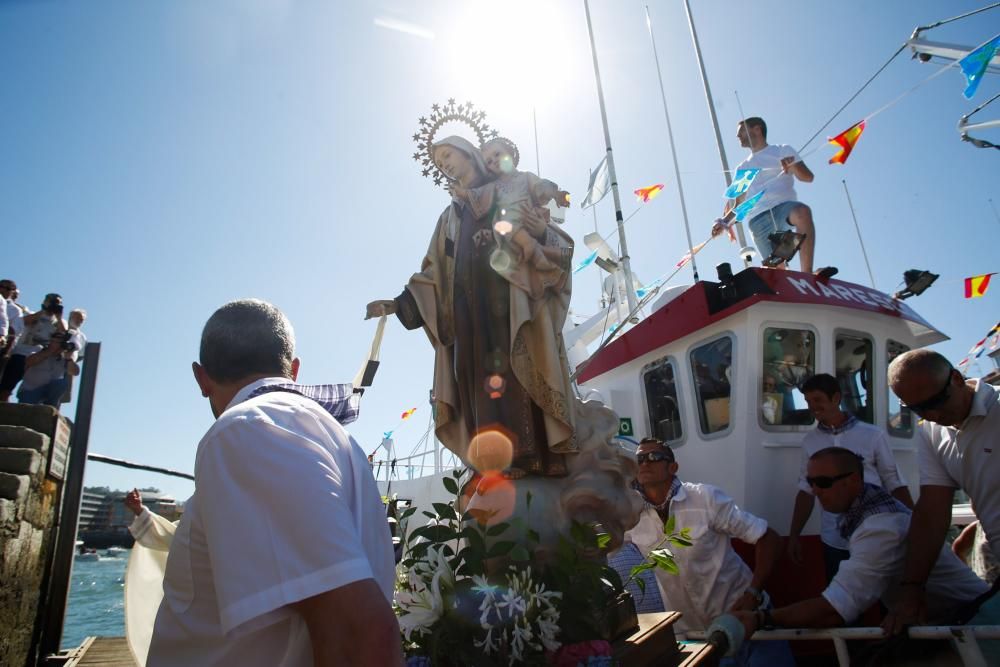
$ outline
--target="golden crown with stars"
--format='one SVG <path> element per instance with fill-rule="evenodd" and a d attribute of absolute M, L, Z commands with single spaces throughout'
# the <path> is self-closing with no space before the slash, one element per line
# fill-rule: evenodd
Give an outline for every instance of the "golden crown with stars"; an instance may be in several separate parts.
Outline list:
<path fill-rule="evenodd" d="M 438 133 L 443 126 L 450 122 L 464 123 L 475 133 L 479 147 L 491 139 L 500 137 L 496 129 L 491 129 L 485 121 L 486 113 L 481 110 L 475 110 L 472 101 L 456 105 L 455 98 L 450 98 L 446 104 L 433 104 L 430 116 L 418 118 L 419 130 L 412 136 L 419 149 L 412 155 L 414 160 L 422 164 L 422 176 L 431 177 L 436 185 L 440 185 L 448 179 L 433 161 L 431 152 Z"/>

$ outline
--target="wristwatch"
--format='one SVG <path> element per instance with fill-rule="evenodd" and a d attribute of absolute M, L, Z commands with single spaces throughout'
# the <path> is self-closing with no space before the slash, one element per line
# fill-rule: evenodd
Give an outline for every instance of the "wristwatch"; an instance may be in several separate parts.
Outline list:
<path fill-rule="evenodd" d="M 749 593 L 753 596 L 758 607 L 764 602 L 764 595 L 762 591 L 758 589 L 751 586 L 749 586 L 745 589 L 745 593 Z"/>

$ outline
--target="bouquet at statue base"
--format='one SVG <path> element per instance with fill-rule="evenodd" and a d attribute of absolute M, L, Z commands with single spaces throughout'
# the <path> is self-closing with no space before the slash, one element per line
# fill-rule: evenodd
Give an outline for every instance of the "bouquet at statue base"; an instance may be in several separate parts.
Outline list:
<path fill-rule="evenodd" d="M 410 667 L 474 665 L 485 667 L 515 665 L 611 665 L 611 641 L 636 628 L 635 606 L 624 585 L 645 570 L 657 568 L 676 574 L 678 569 L 668 548 L 653 550 L 646 561 L 635 567 L 624 583 L 600 552 L 611 539 L 598 525 L 573 524 L 570 536 L 561 536 L 557 544 L 540 544 L 538 534 L 518 516 L 501 523 L 474 511 L 458 514 L 460 470 L 443 481 L 457 501 L 433 504 L 434 512 L 423 511 L 427 524 L 409 531 L 417 507 L 409 507 L 399 514 L 398 521 L 405 550 L 397 575 L 397 591 L 394 605 L 403 637 L 404 652 Z M 675 546 L 690 546 L 687 534 L 670 532 L 663 540 Z"/>

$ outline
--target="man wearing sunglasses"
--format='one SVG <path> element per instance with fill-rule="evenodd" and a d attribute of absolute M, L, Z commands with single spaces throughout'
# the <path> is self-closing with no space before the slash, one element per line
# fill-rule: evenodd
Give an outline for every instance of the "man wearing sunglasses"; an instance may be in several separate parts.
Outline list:
<path fill-rule="evenodd" d="M 887 630 L 900 633 L 906 626 L 924 621 L 927 613 L 926 583 L 933 564 L 933 557 L 944 543 L 950 523 L 954 490 L 960 488 L 968 494 L 993 553 L 1000 556 L 1000 398 L 995 388 L 979 380 L 966 380 L 941 354 L 925 349 L 911 351 L 897 357 L 889 366 L 888 381 L 893 391 L 908 408 L 924 420 L 916 432 L 920 471 L 920 493 L 907 539 L 908 549 L 900 600 L 884 624 Z M 980 614 L 972 621 L 1000 622 L 1000 596 L 995 595 L 980 607 Z"/>
<path fill-rule="evenodd" d="M 820 596 L 770 611 L 739 612 L 735 615 L 743 622 L 748 636 L 758 629 L 780 627 L 834 627 L 853 622 L 879 599 L 891 604 L 899 593 L 897 584 L 902 575 L 906 549 L 905 539 L 912 511 L 882 488 L 864 481 L 863 463 L 860 457 L 845 448 L 829 447 L 813 454 L 807 462 L 807 481 L 824 509 L 838 515 L 838 530 L 849 543 L 850 558 L 842 563 L 836 575 Z M 989 588 L 947 548 L 942 546 L 936 554 L 926 585 L 927 596 L 933 617 L 945 620 L 952 610 L 973 600 Z"/>
<path fill-rule="evenodd" d="M 881 486 L 910 509 L 914 505 L 908 489 L 901 478 L 887 438 L 883 429 L 860 421 L 853 415 L 841 409 L 842 392 L 838 380 L 832 375 L 821 373 L 808 378 L 800 387 L 809 409 L 817 421 L 817 428 L 804 436 L 802 444 L 801 471 L 790 528 L 787 549 L 791 560 L 799 566 L 803 562 L 799 537 L 812 513 L 815 502 L 813 490 L 806 481 L 807 463 L 812 454 L 828 447 L 843 447 L 863 458 L 864 481 Z M 836 515 L 822 510 L 820 538 L 822 542 L 827 583 L 832 580 L 841 562 L 848 558 L 847 541 L 838 532 Z"/>
<path fill-rule="evenodd" d="M 640 442 L 637 452 L 639 467 L 637 486 L 645 501 L 639 522 L 625 535 L 646 557 L 652 549 L 663 548 L 664 524 L 673 515 L 676 531 L 689 529 L 693 546 L 672 550 L 680 572 L 677 576 L 657 568 L 655 573 L 665 607 L 684 614 L 674 627 L 679 632 L 707 629 L 713 619 L 730 610 L 753 610 L 771 603 L 763 588 L 782 550 L 780 536 L 768 527 L 766 521 L 743 510 L 723 491 L 711 485 L 682 482 L 677 476 L 678 466 L 672 450 L 656 438 L 646 438 Z M 770 666 L 795 665 L 787 642 L 749 642 L 733 664 Z M 732 548 L 731 537 L 755 546 L 755 567 L 753 572 Z"/>

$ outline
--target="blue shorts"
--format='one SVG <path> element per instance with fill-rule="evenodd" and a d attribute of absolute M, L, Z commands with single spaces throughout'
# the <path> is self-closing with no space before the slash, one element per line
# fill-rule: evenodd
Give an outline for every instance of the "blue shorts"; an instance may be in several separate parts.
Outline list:
<path fill-rule="evenodd" d="M 786 201 L 752 218 L 748 226 L 762 260 L 766 260 L 771 254 L 773 250 L 773 245 L 768 236 L 772 234 L 796 229 L 788 221 L 790 213 L 796 208 L 805 205 L 795 201 Z"/>

